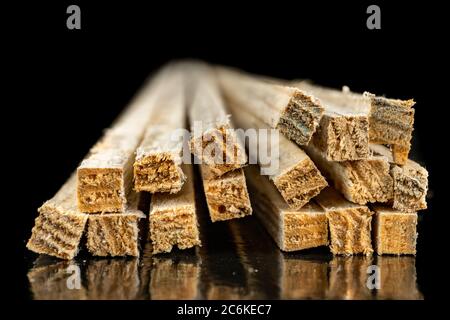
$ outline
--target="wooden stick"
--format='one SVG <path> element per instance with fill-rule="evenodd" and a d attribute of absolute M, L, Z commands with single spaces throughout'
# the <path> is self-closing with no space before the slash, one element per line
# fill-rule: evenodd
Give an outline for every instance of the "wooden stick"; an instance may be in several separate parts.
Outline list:
<path fill-rule="evenodd" d="M 307 154 L 294 143 L 277 132 L 278 137 L 274 140 L 279 143 L 272 145 L 272 140 L 270 136 L 264 134 L 256 135 L 257 141 L 257 151 L 253 148 L 247 148 L 250 159 L 256 159 L 262 168 L 269 167 L 273 169 L 269 177 L 290 207 L 294 209 L 299 209 L 319 193 L 322 189 L 328 185 L 326 181 Z M 228 106 L 233 115 L 234 121 L 238 127 L 245 130 L 252 129 L 264 129 L 269 131 L 270 127 L 260 120 L 249 113 L 240 105 L 230 103 Z M 259 156 L 259 150 L 264 147 L 267 148 L 268 163 Z M 275 155 L 274 152 L 278 147 L 278 151 Z"/>
<path fill-rule="evenodd" d="M 222 98 L 212 69 L 206 65 L 198 63 L 193 63 L 184 66 L 190 82 L 189 96 L 190 94 L 189 114 L 192 136 L 190 145 L 192 153 L 200 159 L 205 164 L 210 167 L 210 171 L 218 177 L 230 171 L 243 167 L 246 163 L 247 159 L 244 146 L 237 136 L 233 129 Z"/>
<path fill-rule="evenodd" d="M 253 203 L 256 209 L 255 214 L 282 251 L 293 251 L 325 245 L 328 245 L 328 236 L 327 221 L 325 213 L 317 204 L 311 202 L 300 209 L 293 209 L 289 207 L 267 178 L 259 174 L 259 169 L 255 166 L 249 166 L 246 171 L 252 196 L 254 196 Z"/>
<path fill-rule="evenodd" d="M 247 189 L 246 181 L 243 169 L 242 168 L 231 171 L 217 178 L 206 165 L 200 165 L 204 190 L 210 216 L 212 222 L 220 221 L 243 217 L 252 214 L 252 209 Z"/>
<path fill-rule="evenodd" d="M 342 193 L 347 200 L 363 205 L 369 202 L 387 202 L 393 198 L 393 180 L 390 174 L 390 166 L 386 157 L 374 155 L 365 160 L 336 162 L 328 161 L 325 154 L 318 149 L 313 143 L 304 148 L 305 150 L 323 174 L 333 181 L 334 187 Z"/>
<path fill-rule="evenodd" d="M 346 95 L 336 90 L 326 89 L 312 84 L 309 82 L 303 81 L 294 83 L 294 86 L 319 98 L 324 108 L 324 113 L 316 132 L 313 136 L 313 140 L 316 146 L 326 155 L 326 159 L 330 161 L 338 161 L 366 159 L 370 156 L 369 145 L 369 122 L 370 100 L 367 98 L 354 95 Z"/>
<path fill-rule="evenodd" d="M 175 194 L 171 194 L 157 193 L 152 195 L 149 217 L 150 223 L 150 236 L 153 246 L 153 253 L 170 252 L 173 246 L 177 246 L 180 249 L 186 249 L 201 244 L 199 237 L 198 221 L 196 213 L 194 179 L 193 170 L 192 165 L 185 164 L 182 168 L 187 176 L 187 182 L 179 193 Z"/>
<path fill-rule="evenodd" d="M 381 145 L 371 145 L 371 148 L 374 154 L 385 156 L 391 164 L 390 172 L 393 179 L 393 208 L 406 212 L 414 212 L 425 209 L 427 208 L 426 197 L 428 189 L 428 174 L 427 170 L 414 161 L 408 159 L 405 164 L 406 165 L 400 166 L 395 164 L 391 151 L 387 148 Z"/>
<path fill-rule="evenodd" d="M 79 244 L 89 215 L 81 213 L 77 208 L 76 195 L 76 174 L 73 174 L 55 195 L 53 198 L 47 201 L 38 209 L 40 215 L 35 219 L 35 224 L 32 230 L 32 234 L 27 244 L 28 249 L 40 254 L 45 254 L 68 260 L 73 259 L 78 252 Z"/>
<path fill-rule="evenodd" d="M 240 105 L 250 113 L 259 118 L 272 127 L 277 129 L 288 138 L 300 145 L 304 145 L 308 144 L 319 123 L 323 113 L 323 108 L 318 100 L 304 92 L 296 88 L 276 84 L 236 71 L 224 68 L 217 68 L 218 78 L 225 96 L 228 101 Z"/>
<path fill-rule="evenodd" d="M 361 94 L 350 92 L 349 87 L 344 87 L 342 91 L 309 84 L 302 82 L 301 88 L 307 86 L 312 89 L 313 94 L 317 95 L 319 99 L 330 100 L 343 103 L 347 110 L 359 111 L 364 113 L 368 112 L 369 118 L 369 142 L 377 144 L 386 144 L 391 146 L 395 163 L 401 165 L 405 164 L 410 150 L 415 111 L 413 107 L 415 103 L 413 99 L 407 100 L 389 99 L 366 92 Z M 298 81 L 293 83 L 298 85 Z"/>
<path fill-rule="evenodd" d="M 159 87 L 156 93 L 157 97 L 154 103 L 156 107 L 151 116 L 144 138 L 136 152 L 136 158 L 134 164 L 134 189 L 137 191 L 177 193 L 181 188 L 186 179 L 184 174 L 180 167 L 182 161 L 181 157 L 183 148 L 183 135 L 177 134 L 177 130 L 185 129 L 185 108 L 184 85 L 183 77 L 180 71 L 176 70 L 174 66 L 168 66 L 164 79 L 164 85 Z"/>
<path fill-rule="evenodd" d="M 129 203 L 128 207 L 124 212 L 118 213 L 113 213 L 93 214 L 89 215 L 87 231 L 87 247 L 90 253 L 95 256 L 132 256 L 139 257 L 139 232 L 138 223 L 141 218 L 145 218 L 145 215 L 138 208 L 140 196 L 134 192 L 129 195 Z"/>
<path fill-rule="evenodd" d="M 416 255 L 417 231 L 417 213 L 412 213 L 402 212 L 395 209 L 379 205 L 377 205 L 372 208 L 375 212 L 374 236 L 375 240 L 375 249 L 378 255 L 387 254 L 394 254 L 398 255 L 409 254 Z"/>
<path fill-rule="evenodd" d="M 88 213 L 103 212 L 121 212 L 126 210 L 126 197 L 132 185 L 134 154 L 143 136 L 154 105 L 155 93 L 158 82 L 158 77 L 148 82 L 113 125 L 90 151 L 78 168 L 77 200 L 80 211 Z"/>
<path fill-rule="evenodd" d="M 372 213 L 368 207 L 350 202 L 343 198 L 337 191 L 330 187 L 328 187 L 321 192 L 315 199 L 320 206 L 326 211 L 326 215 L 329 223 L 331 242 L 330 248 L 332 253 L 336 255 L 349 255 L 362 253 L 369 256 L 373 251 L 371 243 L 371 229 Z"/>

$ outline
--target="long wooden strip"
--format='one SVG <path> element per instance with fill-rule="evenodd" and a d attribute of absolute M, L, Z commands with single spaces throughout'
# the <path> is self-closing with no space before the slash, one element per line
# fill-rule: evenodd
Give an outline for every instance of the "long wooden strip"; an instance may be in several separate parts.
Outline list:
<path fill-rule="evenodd" d="M 294 86 L 319 98 L 324 108 L 324 113 L 316 132 L 313 136 L 313 140 L 316 146 L 326 155 L 326 159 L 330 161 L 340 161 L 365 159 L 370 156 L 369 143 L 369 122 L 370 100 L 367 98 L 354 95 L 344 95 L 340 92 L 327 89 L 311 84 L 310 82 L 303 81 L 294 83 Z"/>
<path fill-rule="evenodd" d="M 153 246 L 153 253 L 170 252 L 175 245 L 180 249 L 185 249 L 202 245 L 199 236 L 198 220 L 196 214 L 194 178 L 192 165 L 184 164 L 182 170 L 187 174 L 187 181 L 179 193 L 175 194 L 171 194 L 157 193 L 152 195 L 149 217 L 150 223 L 150 236 Z"/>
<path fill-rule="evenodd" d="M 189 118 L 192 136 L 190 145 L 192 153 L 200 159 L 202 163 L 210 167 L 210 171 L 218 177 L 230 171 L 243 167 L 246 163 L 247 159 L 244 146 L 237 136 L 232 126 L 228 115 L 214 74 L 211 68 L 206 65 L 198 63 L 184 64 L 184 68 L 190 83 L 189 90 L 190 99 L 189 110 Z"/>
<path fill-rule="evenodd" d="M 257 149 L 253 144 L 250 148 L 247 143 L 247 149 L 250 159 L 256 159 L 261 167 L 270 167 L 271 171 L 269 177 L 272 181 L 286 202 L 294 209 L 299 209 L 328 185 L 326 181 L 307 154 L 294 143 L 277 132 L 272 134 L 276 134 L 279 136 L 273 142 L 268 130 L 266 134 L 255 134 Z M 260 130 L 258 129 L 270 130 L 269 126 L 259 119 L 246 111 L 241 105 L 231 103 L 227 105 L 232 113 L 236 126 L 244 130 L 253 129 Z M 262 159 L 259 154 L 262 147 L 268 151 L 266 153 L 267 159 Z"/>
<path fill-rule="evenodd" d="M 393 254 L 398 255 L 409 254 L 416 255 L 417 232 L 417 213 L 402 212 L 398 210 L 388 207 L 379 205 L 375 205 L 373 209 L 375 212 L 374 235 L 376 252 L 380 255 L 385 254 Z"/>
<path fill-rule="evenodd" d="M 286 86 L 279 84 L 275 84 L 268 81 L 239 72 L 224 68 L 217 68 L 218 78 L 225 96 L 228 101 L 240 105 L 250 113 L 259 118 L 272 127 L 277 129 L 288 138 L 300 145 L 304 145 L 308 144 L 319 123 L 323 113 L 323 108 L 320 102 L 312 96 L 296 88 Z"/>
<path fill-rule="evenodd" d="M 408 159 L 404 166 L 396 165 L 391 152 L 389 149 L 381 145 L 371 145 L 371 148 L 374 154 L 385 156 L 391 164 L 390 172 L 393 179 L 393 208 L 407 212 L 417 212 L 415 211 L 426 209 L 427 207 L 426 197 L 428 189 L 428 174 L 427 170 L 414 161 Z"/>
<path fill-rule="evenodd" d="M 75 172 L 54 196 L 53 198 L 47 201 L 38 209 L 40 215 L 35 219 L 35 224 L 32 230 L 32 234 L 27 244 L 28 249 L 40 254 L 45 254 L 69 260 L 75 257 L 78 252 L 80 240 L 85 228 L 88 217 L 86 214 L 80 212 L 77 207 L 76 194 L 76 186 L 77 180 Z"/>
<path fill-rule="evenodd" d="M 366 206 L 355 204 L 344 199 L 337 191 L 330 187 L 328 187 L 321 192 L 315 199 L 320 206 L 326 211 L 326 215 L 328 219 L 331 239 L 331 243 L 330 248 L 332 253 L 338 255 L 349 255 L 362 253 L 369 256 L 373 251 L 371 243 L 371 224 L 373 212 Z"/>
<path fill-rule="evenodd" d="M 149 80 L 119 118 L 90 151 L 78 167 L 77 199 L 80 211 L 88 213 L 105 212 L 121 212 L 126 210 L 126 197 L 132 186 L 133 170 L 133 164 L 136 150 L 143 136 L 154 105 L 156 87 L 158 83 L 158 75 L 155 79 Z"/>
<path fill-rule="evenodd" d="M 139 256 L 139 229 L 138 224 L 139 220 L 146 217 L 139 208 L 140 195 L 132 191 L 129 196 L 129 203 L 127 208 L 124 212 L 114 213 L 90 214 L 89 217 L 87 231 L 87 247 L 90 253 L 95 256 Z"/>
<path fill-rule="evenodd" d="M 200 165 L 204 191 L 210 215 L 212 222 L 227 220 L 247 216 L 252 214 L 252 209 L 246 183 L 244 172 L 242 168 L 231 171 L 217 178 L 206 165 Z"/>
<path fill-rule="evenodd" d="M 410 151 L 414 120 L 414 115 L 415 111 L 413 107 L 415 103 L 413 99 L 406 100 L 392 99 L 379 96 L 366 92 L 361 94 L 350 92 L 349 87 L 344 87 L 342 91 L 309 84 L 309 88 L 314 87 L 313 91 L 315 95 L 317 94 L 319 99 L 326 99 L 345 104 L 346 110 L 354 110 L 369 113 L 369 142 L 377 144 L 385 144 L 390 145 L 393 153 L 394 163 L 402 165 L 406 163 Z M 306 82 L 302 82 L 301 88 Z"/>
<path fill-rule="evenodd" d="M 342 193 L 348 200 L 362 205 L 371 202 L 387 202 L 393 198 L 393 180 L 390 174 L 390 166 L 386 157 L 377 155 L 373 155 L 369 159 L 363 160 L 336 162 L 326 160 L 326 155 L 313 144 L 310 144 L 304 148 L 307 153 L 318 167 L 322 174 L 333 181 L 334 187 Z"/>
<path fill-rule="evenodd" d="M 312 202 L 307 204 L 300 209 L 292 209 L 287 204 L 267 178 L 259 174 L 259 169 L 255 166 L 249 166 L 246 170 L 256 215 L 282 251 L 293 251 L 325 245 L 328 245 L 328 236 L 327 221 L 325 213 L 318 205 Z"/>
<path fill-rule="evenodd" d="M 175 69 L 174 66 L 168 66 L 164 79 L 164 85 L 159 87 L 159 90 L 155 93 L 157 97 L 154 102 L 154 110 L 150 118 L 144 138 L 136 152 L 136 158 L 134 164 L 134 189 L 137 191 L 177 193 L 181 188 L 186 179 L 185 175 L 181 169 L 183 144 L 183 135 L 176 131 L 185 128 L 186 121 L 184 85 L 184 78 L 180 71 Z"/>

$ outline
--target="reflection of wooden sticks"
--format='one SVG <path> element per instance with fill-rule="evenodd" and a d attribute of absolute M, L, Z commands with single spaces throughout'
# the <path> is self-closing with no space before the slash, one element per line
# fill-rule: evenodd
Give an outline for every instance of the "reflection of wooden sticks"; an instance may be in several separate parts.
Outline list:
<path fill-rule="evenodd" d="M 226 98 L 231 103 L 239 105 L 248 112 L 259 118 L 273 128 L 278 128 L 282 134 L 300 145 L 306 145 L 310 140 L 318 125 L 323 113 L 323 108 L 318 100 L 302 91 L 296 88 L 271 83 L 262 79 L 229 69 L 223 68 L 217 68 L 218 78 Z"/>
<path fill-rule="evenodd" d="M 371 241 L 371 229 L 372 213 L 367 206 L 355 204 L 346 200 L 336 191 L 330 187 L 323 190 L 315 199 L 326 212 L 329 224 L 331 241 L 330 249 L 333 254 L 341 254 L 348 255 L 362 253 L 368 255 L 373 252 Z"/>
<path fill-rule="evenodd" d="M 379 290 L 376 290 L 377 296 L 376 294 L 377 299 L 387 299 L 410 300 L 422 300 L 423 296 L 419 290 L 417 283 L 417 279 L 415 263 L 415 257 L 406 256 L 404 257 L 380 256 L 377 259 L 377 264 L 381 277 Z"/>
<path fill-rule="evenodd" d="M 327 221 L 325 213 L 317 204 L 311 202 L 300 209 L 293 209 L 289 207 L 274 187 L 270 182 L 267 177 L 261 176 L 256 166 L 251 166 L 246 170 L 254 199 L 253 203 L 256 208 L 255 213 L 281 250 L 286 251 L 293 251 L 320 246 L 328 244 L 328 238 Z"/>
<path fill-rule="evenodd" d="M 186 249 L 200 244 L 198 225 L 195 201 L 194 177 L 192 165 L 182 165 L 182 170 L 186 173 L 187 181 L 181 190 L 178 194 L 156 193 L 152 195 L 149 217 L 150 223 L 150 236 L 153 246 L 153 253 L 170 252 L 173 246 L 177 246 L 180 249 Z"/>
<path fill-rule="evenodd" d="M 139 298 L 140 281 L 138 272 L 139 264 L 139 259 L 135 258 L 127 259 L 99 259 L 89 261 L 86 271 L 87 285 L 87 290 L 88 298 L 94 300 L 130 300 Z"/>
<path fill-rule="evenodd" d="M 186 178 L 180 167 L 182 161 L 183 139 L 182 131 L 185 127 L 185 110 L 184 87 L 184 78 L 181 72 L 173 66 L 168 66 L 165 71 L 164 82 L 155 93 L 156 97 L 154 102 L 155 108 L 150 118 L 144 138 L 136 152 L 136 158 L 134 164 L 134 187 L 136 191 L 163 192 L 176 193 L 180 190 Z"/>
<path fill-rule="evenodd" d="M 132 185 L 134 154 L 144 134 L 151 112 L 154 107 L 155 88 L 159 79 L 154 79 L 145 86 L 113 125 L 90 151 L 78 168 L 78 182 L 77 186 L 78 204 L 80 211 L 89 213 L 102 212 L 121 212 L 126 210 L 126 197 Z"/>
<path fill-rule="evenodd" d="M 308 82 L 300 82 L 293 85 L 319 98 L 325 110 L 319 126 L 313 137 L 314 142 L 322 152 L 324 152 L 327 160 L 334 161 L 356 160 L 368 158 L 370 154 L 369 147 L 369 118 L 370 102 L 368 98 L 352 95 L 345 95 L 338 91 L 331 90 L 316 86 Z"/>
<path fill-rule="evenodd" d="M 138 209 L 139 201 L 139 195 L 133 192 L 129 198 L 129 206 L 126 211 L 119 213 L 89 214 L 87 233 L 87 248 L 94 256 L 139 256 L 139 232 L 138 223 L 141 218 L 145 218 L 145 215 Z"/>
<path fill-rule="evenodd" d="M 254 150 L 254 146 L 249 144 L 248 149 L 249 155 L 251 159 L 256 159 L 261 167 L 270 167 L 271 171 L 269 177 L 290 207 L 297 209 L 308 203 L 310 199 L 317 195 L 323 188 L 327 186 L 327 182 L 323 177 L 307 154 L 294 143 L 277 132 L 266 131 L 268 134 L 260 134 L 256 133 L 257 150 Z M 231 103 L 228 105 L 234 117 L 236 125 L 243 130 L 254 129 L 258 130 L 261 129 L 269 130 L 271 128 L 260 120 L 237 105 Z M 258 154 L 262 148 L 267 148 L 266 156 L 269 158 L 269 163 L 264 163 L 259 154 Z M 272 140 L 269 134 L 278 134 L 278 144 L 272 144 Z"/>
<path fill-rule="evenodd" d="M 201 174 L 203 181 L 203 185 L 210 216 L 213 222 L 239 218 L 252 214 L 252 209 L 246 183 L 244 172 L 242 168 L 231 171 L 217 178 L 206 165 L 201 165 Z"/>
<path fill-rule="evenodd" d="M 391 151 L 386 147 L 379 145 L 371 145 L 372 151 L 376 154 L 386 156 L 391 164 L 391 168 L 390 172 L 393 179 L 393 208 L 407 212 L 413 212 L 427 208 L 426 198 L 428 187 L 428 174 L 427 170 L 414 161 L 408 159 L 403 166 L 395 165 Z"/>
<path fill-rule="evenodd" d="M 243 167 L 247 160 L 244 146 L 237 136 L 233 129 L 222 98 L 212 69 L 206 65 L 198 63 L 185 66 L 190 81 L 189 94 L 190 101 L 189 108 L 189 117 L 192 135 L 191 144 L 191 152 L 200 159 L 202 163 L 208 166 L 211 172 L 217 176 L 221 176 L 227 172 Z"/>
<path fill-rule="evenodd" d="M 317 148 L 313 143 L 305 147 L 305 150 L 320 170 L 322 174 L 331 179 L 335 188 L 343 194 L 345 198 L 351 201 L 362 205 L 368 202 L 386 202 L 392 199 L 393 195 L 393 180 L 390 174 L 390 166 L 386 157 L 377 155 L 373 155 L 369 159 L 363 160 L 335 162 L 336 161 L 328 161 L 325 154 Z"/>
<path fill-rule="evenodd" d="M 366 299 L 373 299 L 372 293 L 367 284 L 368 277 L 370 276 L 368 269 L 373 263 L 372 257 L 363 257 L 359 256 L 347 257 L 343 257 L 335 256 L 330 263 L 329 284 L 329 288 L 327 294 L 327 299 L 344 299 L 346 300 L 357 299 L 361 300 Z"/>
<path fill-rule="evenodd" d="M 78 247 L 89 215 L 81 213 L 77 208 L 76 195 L 76 174 L 73 174 L 69 180 L 64 184 L 54 197 L 46 202 L 38 209 L 39 215 L 35 221 L 35 225 L 32 230 L 32 234 L 27 244 L 28 249 L 37 253 L 51 255 L 63 259 L 71 260 L 78 252 Z"/>
<path fill-rule="evenodd" d="M 417 213 L 412 213 L 402 212 L 395 209 L 379 205 L 373 207 L 375 214 L 375 224 L 374 231 L 375 247 L 377 254 L 395 254 L 399 255 L 404 254 L 416 254 L 417 232 Z"/>

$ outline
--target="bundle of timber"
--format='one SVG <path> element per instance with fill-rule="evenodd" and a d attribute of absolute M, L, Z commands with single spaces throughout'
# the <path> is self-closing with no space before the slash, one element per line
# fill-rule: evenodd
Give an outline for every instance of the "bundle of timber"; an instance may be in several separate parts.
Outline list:
<path fill-rule="evenodd" d="M 294 251 L 327 245 L 335 255 L 372 254 L 416 254 L 418 210 L 427 209 L 428 171 L 409 158 L 414 120 L 413 100 L 388 99 L 368 93 L 361 94 L 322 87 L 307 81 L 288 81 L 253 75 L 236 70 L 195 61 L 184 61 L 166 65 L 149 79 L 129 105 L 84 158 L 77 169 L 57 193 L 40 207 L 27 248 L 37 253 L 50 255 L 63 259 L 73 259 L 83 245 L 93 256 L 140 256 L 140 238 L 150 241 L 153 254 L 201 246 L 196 202 L 195 173 L 192 161 L 198 164 L 210 220 L 214 222 L 246 217 L 254 213 L 282 251 Z"/>

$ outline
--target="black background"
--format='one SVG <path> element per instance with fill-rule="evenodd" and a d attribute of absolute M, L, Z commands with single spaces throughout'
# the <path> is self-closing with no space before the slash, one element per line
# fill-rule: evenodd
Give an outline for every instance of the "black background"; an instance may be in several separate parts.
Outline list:
<path fill-rule="evenodd" d="M 19 208 L 14 207 L 15 236 L 18 244 L 14 249 L 17 275 L 14 279 L 14 291 L 19 301 L 28 296 L 24 244 L 29 236 L 37 208 L 57 191 L 89 149 L 126 104 L 148 75 L 164 63 L 173 59 L 194 58 L 239 67 L 248 71 L 283 78 L 309 78 L 321 84 L 336 87 L 347 85 L 354 91 L 366 91 L 397 98 L 414 98 L 417 102 L 413 155 L 430 171 L 430 192 L 429 207 L 421 220 L 417 264 L 420 287 L 426 299 L 442 298 L 440 291 L 444 285 L 447 270 L 439 263 L 448 241 L 442 232 L 446 213 L 440 201 L 445 191 L 438 182 L 445 178 L 438 168 L 446 148 L 446 128 L 442 125 L 447 107 L 442 95 L 446 73 L 444 42 L 448 36 L 444 31 L 443 8 L 441 2 L 412 3 L 407 1 L 374 2 L 358 1 L 308 2 L 304 1 L 264 3 L 260 1 L 221 2 L 155 2 L 146 5 L 133 1 L 105 2 L 74 1 L 25 4 L 17 9 L 18 18 L 7 27 L 13 55 L 6 63 L 17 70 L 13 81 L 15 101 L 12 105 L 13 141 L 16 158 L 7 171 L 17 177 L 12 168 L 20 166 L 19 176 L 27 181 L 26 186 L 13 185 L 13 196 L 20 193 Z M 378 4 L 381 8 L 382 30 L 366 29 L 366 9 L 369 4 Z M 66 7 L 77 3 L 81 8 L 81 30 L 67 30 L 66 25 Z"/>

